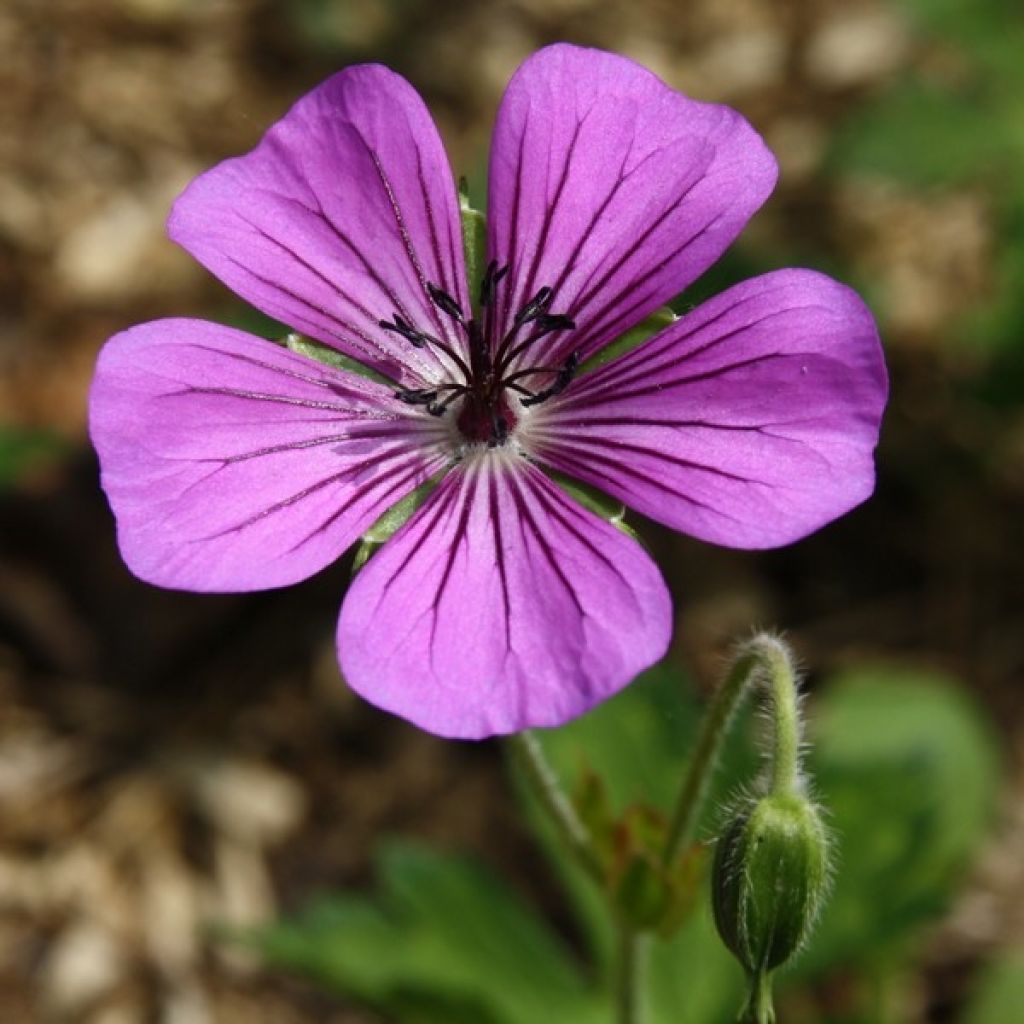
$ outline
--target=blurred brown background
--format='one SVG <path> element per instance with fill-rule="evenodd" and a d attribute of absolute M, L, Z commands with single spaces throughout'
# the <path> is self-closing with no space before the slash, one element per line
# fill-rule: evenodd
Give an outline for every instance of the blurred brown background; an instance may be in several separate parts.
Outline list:
<path fill-rule="evenodd" d="M 1024 535 L 1024 320 L 1012 293 L 1024 290 L 1020 203 L 1024 148 L 998 120 L 1024 108 L 1024 91 L 896 0 L 622 0 L 507 0 L 437 4 L 413 0 L 6 0 L 0 7 L 0 795 L 0 1020 L 105 1023 L 375 1021 L 205 941 L 208 924 L 260 922 L 324 885 L 365 884 L 374 836 L 394 831 L 477 851 L 541 888 L 526 838 L 516 829 L 495 746 L 442 743 L 360 704 L 338 678 L 332 635 L 348 564 L 282 593 L 218 598 L 161 592 L 134 581 L 120 563 L 86 434 L 86 396 L 96 351 L 113 331 L 162 315 L 237 317 L 238 302 L 163 236 L 168 205 L 190 178 L 219 159 L 248 149 L 302 92 L 345 63 L 380 60 L 406 75 L 429 101 L 457 169 L 482 186 L 491 118 L 511 71 L 536 46 L 563 38 L 629 54 L 693 97 L 734 104 L 763 132 L 782 163 L 780 189 L 703 292 L 770 267 L 805 263 L 837 274 L 864 289 L 882 321 L 893 382 L 875 500 L 794 549 L 755 556 L 705 547 L 643 525 L 675 592 L 680 627 L 673 657 L 702 680 L 713 679 L 725 641 L 757 622 L 787 629 L 815 677 L 869 656 L 947 668 L 983 699 L 1002 733 L 1008 767 L 1003 817 L 954 914 L 932 934 L 910 1021 L 938 1020 L 976 964 L 996 948 L 1024 944 L 1024 715 Z M 978 113 L 952 142 L 940 107 L 934 135 L 846 137 L 910 79 L 971 96 Z"/>

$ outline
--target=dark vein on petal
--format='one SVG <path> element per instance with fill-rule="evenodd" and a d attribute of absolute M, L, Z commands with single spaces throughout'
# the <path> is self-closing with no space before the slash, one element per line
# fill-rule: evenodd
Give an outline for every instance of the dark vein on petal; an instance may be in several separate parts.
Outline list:
<path fill-rule="evenodd" d="M 371 481 L 356 491 L 352 497 L 289 549 L 293 552 L 323 533 L 332 526 L 363 497 L 376 490 L 374 505 L 377 509 L 390 507 L 414 489 L 416 479 L 426 476 L 431 464 L 410 463 L 404 460 L 384 470 Z M 390 486 L 382 488 L 389 480 Z"/>
<path fill-rule="evenodd" d="M 376 149 L 370 145 L 361 132 L 356 129 L 356 133 L 366 150 L 373 164 L 385 193 L 401 239 L 405 253 L 421 287 L 423 295 L 428 295 L 428 281 L 414 246 L 394 189 Z M 449 333 L 447 324 L 441 316 L 434 302 L 426 302 L 427 313 L 434 323 L 442 338 L 450 343 L 452 339 Z M 436 353 L 431 349 L 432 354 L 437 358 Z"/>
<path fill-rule="evenodd" d="M 286 442 L 228 456 L 209 456 L 187 460 L 198 463 L 219 462 L 227 465 L 246 461 L 256 458 L 290 451 L 305 450 L 332 444 L 341 444 L 347 441 L 382 440 L 398 438 L 409 438 L 409 429 L 395 429 L 390 431 L 376 431 L 364 433 L 342 433 L 296 441 Z"/>
<path fill-rule="evenodd" d="M 645 456 L 674 465 L 679 468 L 704 472 L 728 480 L 745 484 L 761 484 L 765 486 L 776 486 L 768 481 L 760 480 L 699 462 L 645 445 L 616 438 L 601 437 L 594 438 L 581 433 L 572 435 L 572 445 L 585 445 L 592 449 L 598 448 L 604 451 L 629 452 L 635 455 Z"/>
<path fill-rule="evenodd" d="M 387 365 L 397 360 L 418 377 L 422 378 L 423 374 L 415 367 L 411 366 L 396 353 L 384 348 L 373 338 L 352 324 L 340 318 L 334 313 L 285 286 L 281 281 L 265 277 L 228 254 L 227 259 L 242 271 L 273 291 L 281 292 L 307 310 L 324 318 L 337 329 L 327 331 L 345 346 L 350 346 L 373 360 L 384 362 L 385 368 L 381 372 L 387 373 Z M 325 329 L 323 323 L 315 318 L 307 318 L 307 322 L 313 329 L 312 334 Z M 282 306 L 283 318 L 294 324 L 295 312 Z M 353 335 L 370 346 L 370 350 L 356 344 L 349 335 Z M 338 329 L 346 333 L 338 333 Z"/>
<path fill-rule="evenodd" d="M 563 588 L 582 619 L 587 617 L 587 613 L 574 587 L 558 561 L 553 548 L 540 525 L 535 518 L 525 491 L 523 482 L 517 479 L 515 483 L 516 491 L 514 498 L 520 521 L 526 525 L 533 536 L 535 544 L 561 583 Z M 531 492 L 536 499 L 536 484 L 531 481 Z"/>
<path fill-rule="evenodd" d="M 442 518 L 446 516 L 459 493 L 457 485 L 450 483 L 446 480 L 435 492 L 430 504 L 424 506 L 419 518 L 415 522 L 419 533 L 411 545 L 407 540 L 402 542 L 408 546 L 399 565 L 395 566 L 391 574 L 382 587 L 377 606 L 378 609 L 391 588 L 408 568 L 428 541 L 436 546 L 444 544 L 445 538 L 433 535 Z"/>
<path fill-rule="evenodd" d="M 576 149 L 586 117 L 577 120 L 567 148 L 560 176 L 554 194 L 546 204 L 530 267 L 524 279 L 516 282 L 519 298 L 513 308 L 520 306 L 534 293 L 537 271 L 541 262 L 557 209 L 561 201 L 571 171 Z"/>
<path fill-rule="evenodd" d="M 665 479 L 645 473 L 633 466 L 609 456 L 602 452 L 588 452 L 583 460 L 563 450 L 556 453 L 549 453 L 547 460 L 550 464 L 580 479 L 591 483 L 614 494 L 621 495 L 623 491 L 636 497 L 636 493 L 617 477 L 626 476 L 698 508 L 738 523 L 744 523 L 742 519 L 680 490 L 667 485 Z M 598 462 L 612 472 L 602 471 Z M 631 499 L 625 497 L 627 504 L 632 504 Z M 641 499 L 640 506 L 647 503 Z"/>
<path fill-rule="evenodd" d="M 380 453 L 376 453 L 371 457 L 320 479 L 285 498 L 280 499 L 239 523 L 198 539 L 205 541 L 217 539 L 250 527 L 283 510 L 290 508 L 327 488 L 348 478 L 357 476 L 367 468 L 381 466 L 383 461 L 390 461 L 408 453 L 418 451 L 420 446 L 412 445 L 392 450 L 382 459 Z M 339 511 L 344 512 L 356 501 L 375 487 L 396 470 L 392 467 L 383 470 L 371 480 L 347 497 Z M 399 466 L 405 466 L 404 460 Z"/>
<path fill-rule="evenodd" d="M 434 216 L 434 209 L 428 184 L 424 175 L 421 150 L 417 146 L 416 151 L 417 176 L 421 191 L 430 237 L 430 245 L 437 274 L 437 281 L 445 291 L 452 295 L 456 295 L 459 290 L 456 283 L 451 275 L 455 273 L 456 264 L 452 262 L 450 269 L 442 257 L 439 237 Z"/>
<path fill-rule="evenodd" d="M 297 206 L 324 224 L 338 241 L 356 258 L 366 274 L 387 298 L 392 307 L 410 321 L 416 320 L 395 291 L 379 273 L 361 249 L 348 234 L 331 216 L 324 207 L 315 191 L 310 186 L 310 193 L 316 205 L 311 207 L 297 197 L 283 196 L 284 200 Z M 392 350 L 382 347 L 377 339 L 360 332 L 360 336 L 377 348 L 389 359 L 398 359 L 406 368 L 422 377 L 422 372 L 410 364 L 411 354 L 402 348 Z M 337 295 L 350 303 L 367 317 L 376 328 L 379 317 L 372 314 L 369 310 L 333 285 Z M 367 146 L 360 134 L 360 141 Z"/>
<path fill-rule="evenodd" d="M 507 575 L 504 553 L 501 522 L 502 510 L 497 488 L 496 470 L 492 470 L 488 479 L 488 512 L 491 522 L 495 559 L 501 587 L 504 612 L 504 619 L 506 652 L 512 652 L 513 646 L 511 636 L 511 608 Z"/>
<path fill-rule="evenodd" d="M 336 281 L 332 279 L 279 238 L 268 233 L 255 222 L 240 216 L 240 219 L 265 240 L 278 247 L 333 291 L 337 295 L 365 317 L 371 325 L 375 325 L 377 319 L 371 311 L 348 292 L 341 289 Z M 336 237 L 340 234 L 318 203 L 317 211 L 311 210 L 296 199 L 288 201 L 297 203 L 313 217 L 317 218 L 328 226 Z"/>
<path fill-rule="evenodd" d="M 603 333 L 608 333 L 608 325 L 602 324 L 601 320 L 621 303 L 624 296 L 636 290 L 636 273 L 630 272 L 629 279 L 620 290 L 607 298 L 597 312 L 585 312 L 588 305 L 599 296 L 607 285 L 641 249 L 655 232 L 661 227 L 686 199 L 698 183 L 694 183 L 656 218 L 613 263 L 589 289 L 579 295 L 571 308 L 571 314 L 578 320 L 585 317 L 586 328 L 583 339 L 575 338 L 575 345 L 581 346 Z M 651 294 L 661 284 L 654 279 L 670 264 L 676 261 L 690 246 L 711 229 L 717 220 L 701 228 L 654 265 L 644 270 L 642 279 L 648 284 L 643 293 L 649 303 Z M 633 309 L 641 308 L 644 302 L 638 298 L 633 305 Z M 623 317 L 616 315 L 609 323 L 614 324 Z"/>
<path fill-rule="evenodd" d="M 509 236 L 504 264 L 510 267 L 509 276 L 514 279 L 518 274 L 518 257 L 521 204 L 523 189 L 522 181 L 526 135 L 526 125 L 524 120 L 519 139 L 515 181 L 513 193 L 513 204 Z M 502 292 L 502 303 L 501 316 L 498 321 L 503 333 L 510 320 L 514 296 L 511 281 L 506 281 L 506 285 Z"/>
<path fill-rule="evenodd" d="M 339 412 L 356 418 L 355 411 L 349 406 L 308 399 L 302 399 L 269 393 L 265 393 L 225 387 L 203 386 L 187 386 L 181 390 L 163 393 L 153 397 L 160 398 L 179 397 L 192 394 L 218 395 L 224 397 L 230 397 L 322 410 Z M 380 413 L 371 418 L 381 419 Z"/>
<path fill-rule="evenodd" d="M 324 375 L 317 377 L 262 360 L 254 356 L 218 348 L 198 342 L 180 342 L 181 346 L 207 352 L 211 354 L 244 363 L 321 388 L 337 392 L 343 389 L 354 397 L 369 403 L 381 397 L 380 392 L 374 393 L 369 382 L 364 382 L 358 379 L 354 381 L 324 364 L 315 364 Z M 293 356 L 294 360 L 301 365 L 308 365 L 314 363 L 310 359 L 300 356 Z"/>

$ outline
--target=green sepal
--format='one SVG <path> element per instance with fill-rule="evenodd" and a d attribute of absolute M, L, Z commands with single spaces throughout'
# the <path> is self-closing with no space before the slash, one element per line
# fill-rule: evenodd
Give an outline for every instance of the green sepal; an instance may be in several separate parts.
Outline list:
<path fill-rule="evenodd" d="M 362 568 L 372 555 L 406 523 L 425 501 L 440 480 L 435 477 L 425 482 L 388 510 L 363 534 L 353 562 L 352 571 L 353 576 Z"/>
<path fill-rule="evenodd" d="M 600 865 L 605 892 L 616 917 L 636 932 L 655 932 L 665 939 L 674 935 L 686 920 L 695 903 L 699 882 L 703 875 L 703 850 L 695 845 L 674 863 L 667 865 L 662 861 L 668 823 L 663 814 L 644 804 L 632 804 L 617 818 L 614 813 L 607 788 L 603 780 L 592 771 L 584 770 L 573 792 L 573 804 L 592 839 Z"/>
<path fill-rule="evenodd" d="M 771 1006 L 770 973 L 789 960 L 804 943 L 816 919 L 828 886 L 828 837 L 815 805 L 802 794 L 771 794 L 749 804 L 733 817 L 718 840 L 712 870 L 712 906 L 718 934 L 747 972 L 750 985 L 748 1004 L 740 1020 L 763 1024 L 775 1021 Z"/>
<path fill-rule="evenodd" d="M 635 327 L 626 332 L 618 338 L 595 353 L 581 364 L 577 371 L 578 376 L 597 368 L 630 351 L 680 318 L 671 308 L 666 306 L 656 310 Z"/>
<path fill-rule="evenodd" d="M 486 218 L 484 214 L 470 205 L 467 180 L 463 177 L 459 181 L 459 208 L 467 279 L 474 319 L 479 317 L 479 300 L 481 283 L 486 267 Z"/>
<path fill-rule="evenodd" d="M 617 824 L 607 786 L 603 778 L 586 766 L 582 771 L 571 795 L 573 806 L 590 836 L 603 869 L 607 873 L 613 861 L 615 850 Z"/>
<path fill-rule="evenodd" d="M 649 931 L 657 928 L 668 913 L 671 893 L 665 873 L 656 857 L 644 852 L 634 852 L 629 857 L 614 883 L 611 894 L 613 906 L 620 918 L 625 920 L 634 931 Z"/>
<path fill-rule="evenodd" d="M 292 332 L 279 341 L 288 350 L 314 360 L 330 367 L 347 371 L 388 386 L 393 386 L 395 383 L 371 368 L 331 347 L 312 340 L 303 335 Z"/>
<path fill-rule="evenodd" d="M 626 510 L 624 505 L 605 493 L 582 482 L 568 477 L 556 471 L 548 470 L 548 475 L 559 487 L 587 509 L 637 542 L 643 544 L 639 536 L 625 520 Z"/>

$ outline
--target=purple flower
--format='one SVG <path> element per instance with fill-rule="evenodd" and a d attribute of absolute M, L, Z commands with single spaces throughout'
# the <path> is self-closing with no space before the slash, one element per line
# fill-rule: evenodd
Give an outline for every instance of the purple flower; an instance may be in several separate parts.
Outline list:
<path fill-rule="evenodd" d="M 691 101 L 627 58 L 559 44 L 531 56 L 514 75 L 499 110 L 490 159 L 487 270 L 474 296 L 467 281 L 456 189 L 436 128 L 411 85 L 380 65 L 349 67 L 300 100 L 250 154 L 223 163 L 195 180 L 173 206 L 169 234 L 231 288 L 261 310 L 373 370 L 377 376 L 337 368 L 232 328 L 186 318 L 142 324 L 112 338 L 100 355 L 91 397 L 91 428 L 126 563 L 142 579 L 167 587 L 216 592 L 274 588 L 306 578 L 339 557 L 388 509 L 427 480 L 438 484 L 409 521 L 357 575 L 342 607 L 336 642 L 344 675 L 366 699 L 443 736 L 474 737 L 563 723 L 615 692 L 666 652 L 671 624 L 670 599 L 657 567 L 632 538 L 572 499 L 545 471 L 555 471 L 602 490 L 654 520 L 710 542 L 744 548 L 769 548 L 799 539 L 863 501 L 873 489 L 873 452 L 888 385 L 874 321 L 855 293 L 817 272 L 786 269 L 747 281 L 687 314 L 627 353 L 594 368 L 587 361 L 689 285 L 716 260 L 772 191 L 776 162 L 747 121 L 728 108 Z"/>

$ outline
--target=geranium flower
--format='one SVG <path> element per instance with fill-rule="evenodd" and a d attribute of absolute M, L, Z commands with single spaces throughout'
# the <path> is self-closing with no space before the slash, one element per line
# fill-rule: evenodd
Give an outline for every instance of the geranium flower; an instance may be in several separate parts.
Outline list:
<path fill-rule="evenodd" d="M 441 735 L 476 737 L 562 723 L 612 694 L 665 653 L 671 629 L 670 598 L 656 565 L 631 537 L 569 496 L 551 470 L 603 490 L 646 516 L 709 542 L 760 549 L 794 542 L 863 501 L 873 489 L 873 453 L 887 386 L 873 317 L 853 292 L 817 272 L 784 269 L 740 284 L 596 369 L 587 361 L 685 288 L 716 260 L 772 191 L 776 162 L 747 121 L 728 108 L 688 100 L 627 58 L 561 44 L 539 51 L 516 71 L 499 108 L 490 159 L 486 273 L 472 296 L 466 274 L 457 190 L 436 128 L 412 86 L 381 65 L 348 67 L 299 101 L 253 151 L 204 173 L 176 200 L 169 235 L 253 306 L 369 368 L 385 381 L 330 365 L 227 326 L 183 318 L 146 323 L 113 337 L 100 354 L 91 396 L 91 429 L 125 561 L 136 575 L 159 586 L 211 592 L 258 590 L 301 581 L 338 558 L 390 507 L 428 480 L 438 485 L 399 532 L 361 570 L 347 592 L 337 632 L 339 659 L 347 681 L 368 700 Z"/>

